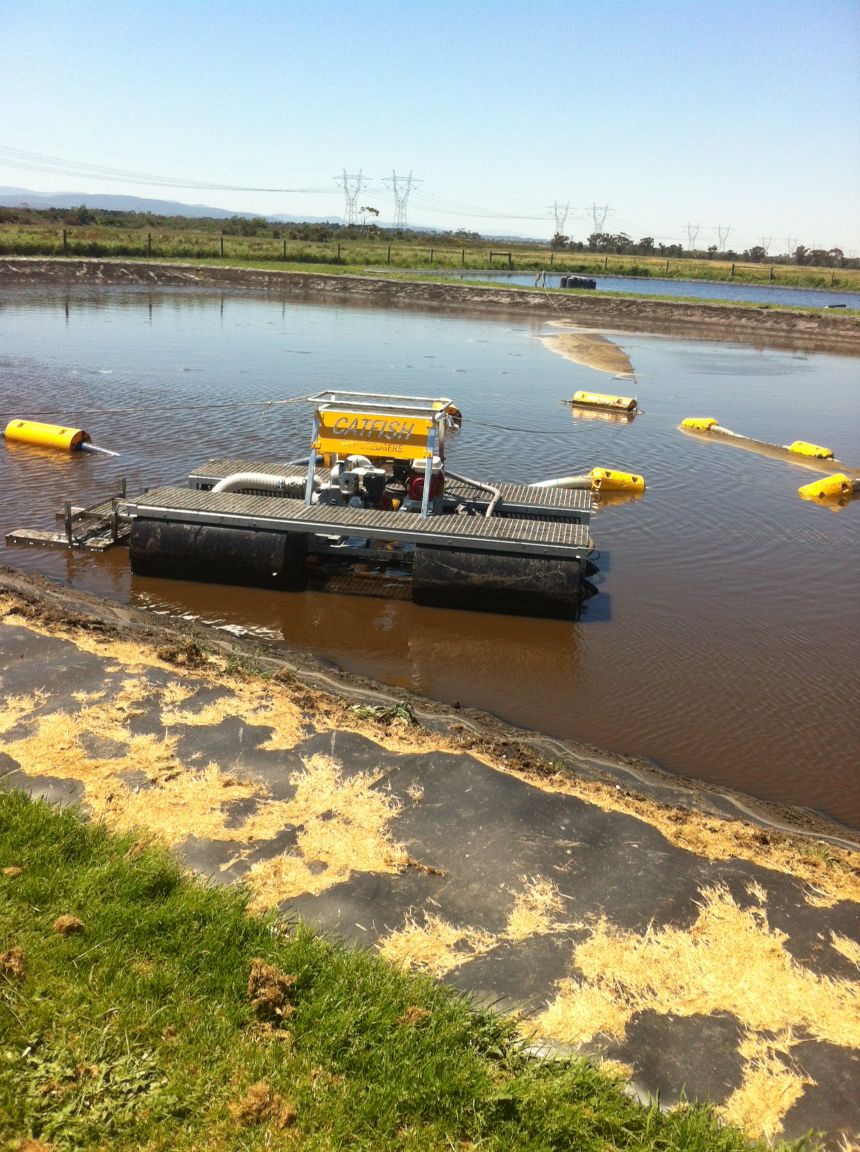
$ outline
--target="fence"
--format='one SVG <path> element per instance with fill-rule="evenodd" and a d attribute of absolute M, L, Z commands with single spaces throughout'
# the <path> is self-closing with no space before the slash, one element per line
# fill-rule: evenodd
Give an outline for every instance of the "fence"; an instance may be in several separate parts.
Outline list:
<path fill-rule="evenodd" d="M 546 249 L 527 245 L 502 251 L 487 247 L 378 243 L 351 238 L 338 240 L 312 241 L 279 237 L 247 237 L 195 230 L 120 229 L 112 227 L 65 227 L 0 225 L 0 256 L 68 256 L 165 260 L 176 259 L 225 260 L 316 265 L 385 267 L 403 269 L 500 270 L 527 273 L 550 269 L 559 273 L 604 273 L 617 275 L 739 281 L 860 290 L 860 270 L 803 267 L 781 264 L 754 264 L 693 259 L 619 255 Z"/>

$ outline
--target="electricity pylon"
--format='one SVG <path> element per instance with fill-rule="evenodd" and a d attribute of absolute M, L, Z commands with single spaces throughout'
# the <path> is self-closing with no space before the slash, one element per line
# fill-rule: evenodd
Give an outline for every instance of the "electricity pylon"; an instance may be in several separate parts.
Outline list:
<path fill-rule="evenodd" d="M 604 229 L 606 218 L 610 209 L 608 204 L 601 207 L 593 203 L 592 206 L 592 211 L 595 234 L 602 234 Z"/>
<path fill-rule="evenodd" d="M 563 235 L 567 217 L 570 209 L 569 202 L 561 206 L 556 200 L 548 209 L 549 212 L 553 213 L 555 220 L 555 235 Z"/>
<path fill-rule="evenodd" d="M 346 225 L 356 224 L 356 206 L 362 188 L 366 182 L 361 169 L 357 175 L 348 175 L 344 168 L 341 176 L 333 178 L 342 185 L 345 198 L 345 207 L 344 216 Z"/>
<path fill-rule="evenodd" d="M 418 185 L 421 181 L 413 177 L 412 171 L 407 177 L 398 177 L 396 172 L 392 171 L 392 177 L 382 182 L 391 189 L 395 206 L 395 215 L 393 223 L 394 228 L 407 228 L 407 206 L 410 193 L 413 187 Z"/>

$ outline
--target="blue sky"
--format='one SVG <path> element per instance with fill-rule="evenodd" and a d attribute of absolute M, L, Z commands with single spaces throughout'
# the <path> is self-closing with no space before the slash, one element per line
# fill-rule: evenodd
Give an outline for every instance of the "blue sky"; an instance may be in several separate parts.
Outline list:
<path fill-rule="evenodd" d="M 109 192 L 177 199 L 251 212 L 342 216 L 344 196 L 333 178 L 344 169 L 372 178 L 359 199 L 380 209 L 380 223 L 391 223 L 394 201 L 380 181 L 394 172 L 421 178 L 408 203 L 409 223 L 548 237 L 555 231 L 549 205 L 571 203 L 565 231 L 582 240 L 593 230 L 591 204 L 610 205 L 606 229 L 687 244 L 688 225 L 699 226 L 697 247 L 717 242 L 717 225 L 731 228 L 728 245 L 741 249 L 770 238 L 771 253 L 785 251 L 787 239 L 860 253 L 860 2 L 856 0 L 652 0 L 574 0 L 528 4 L 511 0 L 257 2 L 0 0 L 0 184 L 42 191 Z M 239 192 L 150 185 L 82 172 L 81 165 L 213 185 L 320 191 Z M 57 158 L 55 171 L 37 170 L 34 155 Z"/>

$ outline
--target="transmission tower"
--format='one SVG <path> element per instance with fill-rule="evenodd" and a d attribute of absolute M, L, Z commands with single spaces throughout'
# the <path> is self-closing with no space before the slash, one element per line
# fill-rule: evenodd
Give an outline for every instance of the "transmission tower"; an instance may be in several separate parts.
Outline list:
<path fill-rule="evenodd" d="M 610 209 L 609 205 L 605 205 L 601 207 L 593 203 L 591 208 L 593 217 L 594 231 L 597 234 L 602 234 L 604 229 L 606 218 Z"/>
<path fill-rule="evenodd" d="M 342 185 L 345 199 L 345 207 L 344 218 L 347 225 L 356 224 L 356 206 L 362 188 L 366 182 L 361 169 L 357 175 L 348 175 L 344 168 L 341 176 L 335 177 L 334 180 Z"/>
<path fill-rule="evenodd" d="M 796 249 L 798 242 L 796 237 L 787 236 L 786 239 L 786 251 L 789 256 L 793 255 Z"/>
<path fill-rule="evenodd" d="M 556 200 L 547 210 L 553 214 L 555 219 L 555 235 L 563 235 L 567 217 L 570 210 L 570 206 L 569 202 L 561 206 Z"/>
<path fill-rule="evenodd" d="M 716 227 L 718 238 L 718 251 L 722 252 L 726 251 L 728 237 L 731 231 L 731 226 L 723 226 L 718 224 Z"/>
<path fill-rule="evenodd" d="M 700 224 L 691 225 L 689 222 L 686 227 L 687 228 L 688 242 L 688 251 L 695 252 L 696 248 L 695 248 L 698 235 L 700 228 Z"/>
<path fill-rule="evenodd" d="M 768 237 L 762 236 L 761 239 L 761 246 L 764 250 L 766 255 L 773 240 L 772 236 Z"/>
<path fill-rule="evenodd" d="M 382 182 L 391 189 L 395 206 L 395 217 L 393 223 L 394 228 L 407 228 L 407 206 L 410 193 L 413 187 L 417 186 L 421 181 L 413 177 L 412 171 L 407 177 L 398 177 L 396 172 L 392 171 L 392 177 Z"/>

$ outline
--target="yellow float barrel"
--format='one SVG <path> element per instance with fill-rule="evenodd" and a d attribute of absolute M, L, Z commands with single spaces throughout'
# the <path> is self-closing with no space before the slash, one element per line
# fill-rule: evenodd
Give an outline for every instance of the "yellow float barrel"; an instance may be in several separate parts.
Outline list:
<path fill-rule="evenodd" d="M 833 452 L 826 448 L 806 442 L 798 440 L 788 445 L 788 450 L 794 453 L 816 458 L 829 459 L 833 459 Z"/>
<path fill-rule="evenodd" d="M 593 486 L 599 490 L 610 491 L 643 492 L 645 488 L 645 479 L 641 476 L 595 466 L 590 472 Z"/>
<path fill-rule="evenodd" d="M 90 436 L 85 430 L 21 419 L 13 419 L 5 428 L 4 435 L 6 439 L 28 444 L 68 451 L 79 450 L 83 444 L 90 442 Z"/>
<path fill-rule="evenodd" d="M 836 473 L 798 488 L 798 495 L 805 499 L 814 500 L 846 496 L 852 493 L 854 485 L 850 477 L 842 473 Z"/>
<path fill-rule="evenodd" d="M 582 391 L 577 391 L 572 398 L 572 404 L 581 406 L 602 408 L 616 411 L 635 412 L 637 408 L 637 402 L 635 398 L 618 396 Z"/>
<path fill-rule="evenodd" d="M 708 431 L 719 423 L 715 418 L 687 418 L 682 421 L 681 426 L 682 429 L 697 431 Z"/>

